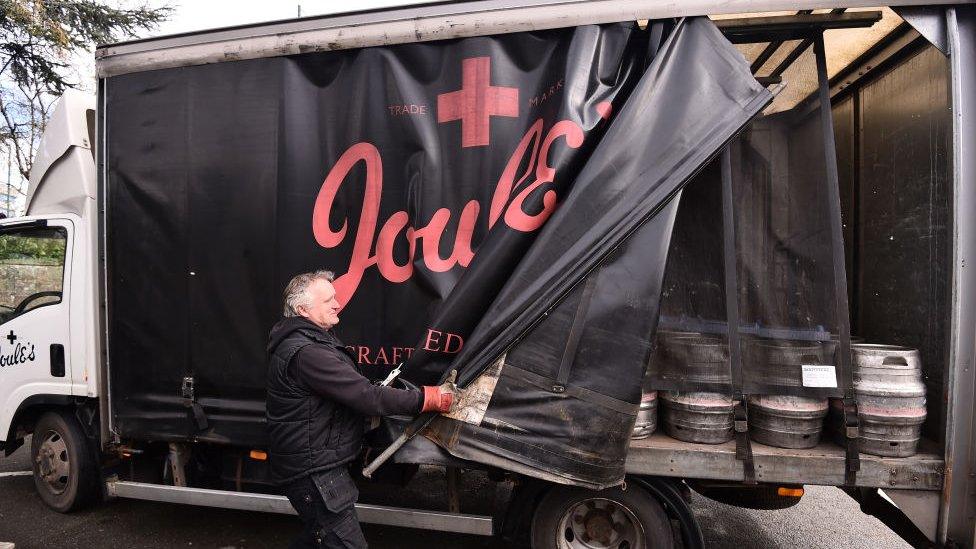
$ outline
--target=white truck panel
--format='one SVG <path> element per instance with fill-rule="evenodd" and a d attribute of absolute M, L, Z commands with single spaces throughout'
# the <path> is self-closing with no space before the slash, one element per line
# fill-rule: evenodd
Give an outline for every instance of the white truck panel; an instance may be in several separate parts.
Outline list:
<path fill-rule="evenodd" d="M 75 389 L 69 394 L 95 398 L 98 394 L 100 370 L 98 366 L 100 338 L 97 299 L 98 292 L 97 279 L 97 180 L 91 140 L 94 135 L 94 122 L 95 96 L 68 89 L 56 106 L 40 144 L 31 175 L 27 206 L 28 218 L 48 214 L 71 219 L 74 225 L 72 272 L 70 281 L 66 280 L 72 287 L 70 310 L 70 332 L 74 334 L 73 343 L 66 353 L 76 368 L 74 379 Z"/>
<path fill-rule="evenodd" d="M 4 339 L 0 340 L 0 417 L 0 437 L 6 438 L 15 414 L 23 402 L 34 395 L 72 395 L 79 391 L 86 394 L 87 388 L 74 385 L 83 372 L 76 370 L 76 361 L 73 354 L 69 317 L 74 294 L 72 287 L 74 269 L 72 263 L 77 243 L 74 220 L 65 215 L 47 220 L 49 226 L 63 227 L 67 232 L 67 240 L 60 302 L 39 306 L 0 324 L 0 330 Z M 64 345 L 65 377 L 52 376 L 51 355 L 53 343 Z M 4 224 L 20 223 L 41 218 L 32 216 L 13 220 Z"/>

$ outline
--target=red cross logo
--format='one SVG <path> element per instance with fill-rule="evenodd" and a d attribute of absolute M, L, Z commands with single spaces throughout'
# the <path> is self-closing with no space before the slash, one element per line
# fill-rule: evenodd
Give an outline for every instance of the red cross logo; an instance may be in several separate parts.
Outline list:
<path fill-rule="evenodd" d="M 462 86 L 460 90 L 438 95 L 437 108 L 437 117 L 439 124 L 461 119 L 462 139 L 462 147 L 485 146 L 490 142 L 490 115 L 517 117 L 519 109 L 518 100 L 518 88 L 490 86 L 490 57 L 464 58 L 462 65 Z"/>

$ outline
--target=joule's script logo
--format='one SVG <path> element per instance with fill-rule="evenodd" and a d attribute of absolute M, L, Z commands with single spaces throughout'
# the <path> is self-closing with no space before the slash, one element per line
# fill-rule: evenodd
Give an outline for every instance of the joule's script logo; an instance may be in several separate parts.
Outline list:
<path fill-rule="evenodd" d="M 9 347 L 5 349 L 0 346 L 0 368 L 22 364 L 29 362 L 34 361 L 36 357 L 34 345 L 26 342 L 18 341 L 18 336 L 12 331 L 4 338 L 10 343 Z"/>
<path fill-rule="evenodd" d="M 443 207 L 435 211 L 425 226 L 413 227 L 407 211 L 397 211 L 380 224 L 379 214 L 383 187 L 383 164 L 380 151 L 372 143 L 364 141 L 351 145 L 340 157 L 325 178 L 315 201 L 311 223 L 316 243 L 327 249 L 339 247 L 346 240 L 351 212 L 333 210 L 338 191 L 343 184 L 356 184 L 347 180 L 354 167 L 362 161 L 365 168 L 362 205 L 348 267 L 333 283 L 340 303 L 346 305 L 356 292 L 367 269 L 375 267 L 383 278 L 392 283 L 404 283 L 414 274 L 416 254 L 421 253 L 423 265 L 432 272 L 445 272 L 457 266 L 468 267 L 475 254 L 471 240 L 483 206 L 476 200 L 469 200 L 460 211 L 452 249 L 447 257 L 440 256 L 441 241 L 454 212 Z M 485 222 L 489 231 L 499 220 L 516 231 L 531 232 L 538 230 L 556 209 L 558 197 L 554 187 L 556 169 L 550 165 L 550 150 L 560 138 L 566 147 L 577 150 L 584 142 L 585 130 L 573 120 L 559 120 L 546 130 L 545 121 L 540 117 L 529 128 L 515 147 L 497 182 Z M 461 148 L 489 145 L 489 116 L 518 116 L 518 88 L 492 87 L 489 82 L 490 57 L 464 59 L 462 65 L 462 89 L 438 95 L 438 123 L 461 120 Z M 398 240 L 407 242 L 408 256 L 401 265 L 396 262 L 393 251 Z M 608 119 L 611 109 L 610 102 L 601 102 L 594 106 L 601 118 Z M 541 192 L 542 206 L 528 199 Z M 335 230 L 330 223 L 330 218 L 340 224 Z"/>

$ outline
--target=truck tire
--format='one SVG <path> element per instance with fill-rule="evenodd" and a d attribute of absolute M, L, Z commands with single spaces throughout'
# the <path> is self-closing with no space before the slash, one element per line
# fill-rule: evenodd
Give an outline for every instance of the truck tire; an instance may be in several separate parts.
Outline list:
<path fill-rule="evenodd" d="M 618 488 L 596 491 L 570 487 L 557 487 L 548 492 L 539 503 L 532 521 L 531 532 L 531 549 L 588 549 L 597 548 L 620 549 L 671 549 L 674 545 L 674 535 L 669 518 L 663 506 L 641 487 L 632 485 L 625 490 Z"/>
<path fill-rule="evenodd" d="M 97 467 L 87 439 L 74 416 L 57 412 L 45 412 L 38 420 L 34 428 L 31 444 L 31 460 L 35 487 L 43 502 L 54 510 L 63 513 L 79 510 L 95 502 L 98 495 L 98 482 Z"/>

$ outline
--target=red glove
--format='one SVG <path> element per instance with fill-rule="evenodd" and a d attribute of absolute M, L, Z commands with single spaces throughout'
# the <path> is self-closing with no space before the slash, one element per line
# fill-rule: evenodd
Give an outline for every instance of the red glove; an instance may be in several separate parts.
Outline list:
<path fill-rule="evenodd" d="M 424 396 L 423 404 L 421 412 L 428 412 L 433 411 L 441 413 L 445 413 L 449 412 L 454 400 L 454 394 L 451 392 L 442 392 L 441 387 L 437 386 L 423 386 Z"/>
<path fill-rule="evenodd" d="M 446 413 L 450 411 L 458 390 L 454 382 L 457 373 L 453 371 L 446 382 L 439 386 L 423 386 L 424 397 L 421 412 L 431 412 Z"/>

